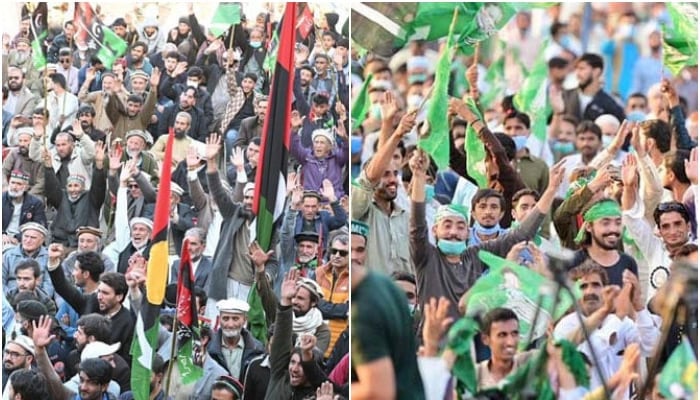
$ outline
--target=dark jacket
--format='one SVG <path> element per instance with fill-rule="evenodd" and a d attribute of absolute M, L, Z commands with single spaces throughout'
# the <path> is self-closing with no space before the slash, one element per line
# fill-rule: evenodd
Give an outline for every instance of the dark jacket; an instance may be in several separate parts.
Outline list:
<path fill-rule="evenodd" d="M 158 131 L 154 138 L 155 139 L 168 133 L 169 129 L 174 126 L 176 117 L 179 112 L 187 112 L 191 117 L 191 121 L 188 135 L 194 139 L 204 143 L 209 133 L 208 126 L 211 121 L 211 118 L 206 117 L 204 113 L 199 106 L 192 107 L 190 110 L 182 110 L 178 102 L 176 104 L 166 107 L 162 114 L 158 123 Z M 200 102 L 198 98 L 197 102 Z"/>
<path fill-rule="evenodd" d="M 270 376 L 269 385 L 266 393 L 265 400 L 276 400 L 303 399 L 315 393 L 316 389 L 325 380 L 325 376 L 319 365 L 315 360 L 307 361 L 302 361 L 302 367 L 310 386 L 299 387 L 293 388 L 290 384 L 288 367 L 290 362 L 294 346 L 292 340 L 293 312 L 291 306 L 283 306 L 279 305 L 278 308 L 274 334 L 275 340 L 272 341 L 270 359 Z"/>
<path fill-rule="evenodd" d="M 596 93 L 582 114 L 580 110 L 579 93 L 579 88 L 575 89 L 565 90 L 562 94 L 565 106 L 565 114 L 574 116 L 579 120 L 588 120 L 595 121 L 596 118 L 604 114 L 613 114 L 621 123 L 625 118 L 625 113 L 623 108 L 608 94 L 601 89 Z"/>
<path fill-rule="evenodd" d="M 201 288 L 205 288 L 209 278 L 212 268 L 212 259 L 207 256 L 202 256 L 201 260 L 195 272 L 195 286 Z M 173 283 L 177 282 L 179 271 L 180 264 L 180 260 L 176 260 L 173 264 L 171 268 L 171 277 L 170 282 Z"/>
<path fill-rule="evenodd" d="M 247 147 L 251 140 L 256 137 L 261 137 L 262 130 L 264 121 L 260 121 L 257 115 L 243 119 L 241 122 L 237 139 L 233 142 L 232 147 Z"/>
<path fill-rule="evenodd" d="M 60 187 L 59 181 L 52 167 L 45 168 L 45 179 L 47 203 L 58 210 L 51 228 L 54 241 L 73 248 L 77 247 L 76 229 L 81 226 L 99 226 L 99 215 L 106 193 L 106 176 L 104 168 L 100 169 L 94 167 L 90 190 L 82 193 L 76 202 L 71 202 L 66 191 Z"/>
<path fill-rule="evenodd" d="M 241 358 L 240 379 L 241 383 L 246 384 L 243 380 L 245 378 L 248 365 L 252 359 L 264 353 L 265 352 L 263 344 L 256 339 L 255 339 L 247 329 L 243 328 L 241 331 L 241 338 L 244 342 L 244 347 L 243 354 Z M 223 367 L 224 369 L 228 370 L 222 350 L 222 331 L 220 327 L 216 332 L 211 339 L 207 347 L 207 351 L 210 357 Z"/>
<path fill-rule="evenodd" d="M 329 233 L 344 226 L 347 222 L 348 218 L 347 214 L 339 201 L 331 203 L 333 214 L 321 209 L 314 219 L 315 232 L 321 237 L 323 249 L 327 248 L 327 241 Z M 301 233 L 304 225 L 302 213 L 296 210 L 287 209 L 287 212 L 297 212 L 294 235 Z"/>
<path fill-rule="evenodd" d="M 39 198 L 28 193 L 25 193 L 23 202 L 21 208 L 19 224 L 20 226 L 28 222 L 37 222 L 46 227 L 47 223 L 44 208 L 44 204 Z M 14 205 L 7 192 L 2 194 L 2 230 L 4 235 L 14 211 Z M 17 239 L 19 240 L 19 235 L 17 235 Z"/>

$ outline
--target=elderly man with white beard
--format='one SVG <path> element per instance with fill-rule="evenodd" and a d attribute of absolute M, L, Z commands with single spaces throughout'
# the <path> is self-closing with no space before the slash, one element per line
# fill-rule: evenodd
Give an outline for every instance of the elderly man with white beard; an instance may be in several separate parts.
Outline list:
<path fill-rule="evenodd" d="M 20 240 L 20 227 L 28 222 L 36 222 L 42 225 L 47 225 L 43 202 L 37 197 L 32 195 L 27 192 L 30 180 L 29 176 L 25 172 L 16 170 L 11 173 L 6 192 L 2 194 L 2 218 L 3 248 L 6 249 L 11 246 L 18 245 Z"/>
<path fill-rule="evenodd" d="M 220 327 L 213 336 L 207 347 L 207 351 L 210 357 L 227 370 L 232 377 L 241 380 L 245 377 L 246 368 L 251 359 L 265 352 L 264 347 L 245 327 L 250 306 L 245 301 L 233 298 L 218 301 L 216 306 L 219 313 Z"/>

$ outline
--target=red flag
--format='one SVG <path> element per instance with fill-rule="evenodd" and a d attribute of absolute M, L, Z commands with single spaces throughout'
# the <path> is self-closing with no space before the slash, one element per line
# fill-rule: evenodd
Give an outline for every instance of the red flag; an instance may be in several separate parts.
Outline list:
<path fill-rule="evenodd" d="M 185 239 L 183 243 L 179 267 L 177 287 L 177 311 L 178 321 L 184 325 L 191 328 L 198 319 L 198 315 L 194 291 L 194 278 L 192 268 L 191 260 L 188 247 L 188 239 Z"/>
<path fill-rule="evenodd" d="M 309 7 L 308 3 L 306 3 L 303 10 L 298 22 L 296 25 L 298 30 L 299 35 L 303 41 L 308 37 L 314 26 L 313 14 Z"/>
<path fill-rule="evenodd" d="M 289 148 L 290 144 L 290 128 L 292 93 L 294 74 L 295 33 L 297 4 L 291 2 L 286 4 L 284 16 L 281 22 L 279 50 L 275 68 L 273 81 L 271 86 L 268 110 L 263 127 L 261 141 L 261 150 L 255 182 L 255 192 L 253 209 L 257 217 L 256 228 L 256 238 L 263 251 L 269 251 L 275 221 L 283 214 L 286 191 L 286 180 Z"/>

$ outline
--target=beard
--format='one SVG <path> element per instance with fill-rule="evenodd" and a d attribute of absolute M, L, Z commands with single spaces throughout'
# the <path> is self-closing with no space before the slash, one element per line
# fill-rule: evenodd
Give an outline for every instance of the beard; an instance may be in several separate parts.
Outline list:
<path fill-rule="evenodd" d="M 187 135 L 187 131 L 180 129 L 174 129 L 175 134 L 175 138 L 179 139 L 183 139 Z"/>
<path fill-rule="evenodd" d="M 89 122 L 85 121 L 80 121 L 81 128 L 86 131 L 91 129 L 91 124 Z"/>
<path fill-rule="evenodd" d="M 15 53 L 14 61 L 18 64 L 22 65 L 23 64 L 29 59 L 29 53 L 27 52 L 21 52 L 19 51 Z"/>
<path fill-rule="evenodd" d="M 135 158 L 139 156 L 141 152 L 140 150 L 131 150 L 127 148 L 126 151 L 127 154 L 129 158 Z"/>
<path fill-rule="evenodd" d="M 255 216 L 252 210 L 246 207 L 245 207 L 241 209 L 240 215 L 248 221 L 251 221 Z"/>
<path fill-rule="evenodd" d="M 620 239 L 620 234 L 614 233 L 610 233 L 600 237 L 593 235 L 592 238 L 595 243 L 602 248 L 606 250 L 617 250 Z M 606 238 L 610 236 L 617 236 L 617 239 L 613 245 L 609 244 L 606 242 Z"/>
<path fill-rule="evenodd" d="M 581 90 L 585 90 L 588 86 L 590 86 L 593 80 L 592 77 L 590 77 L 584 81 L 579 82 L 579 87 Z"/>
<path fill-rule="evenodd" d="M 23 197 L 24 191 L 13 191 L 9 189 L 7 190 L 9 197 L 15 199 Z"/>
<path fill-rule="evenodd" d="M 293 308 L 294 317 L 298 317 L 297 318 L 307 315 L 310 310 L 305 310 L 305 311 L 300 309 L 298 310 Z"/>
<path fill-rule="evenodd" d="M 19 155 L 23 156 L 24 157 L 28 156 L 28 147 L 20 146 L 19 145 L 18 150 Z"/>
<path fill-rule="evenodd" d="M 225 338 L 230 339 L 234 339 L 239 338 L 241 334 L 241 330 L 239 329 L 223 329 L 222 327 L 222 334 Z"/>

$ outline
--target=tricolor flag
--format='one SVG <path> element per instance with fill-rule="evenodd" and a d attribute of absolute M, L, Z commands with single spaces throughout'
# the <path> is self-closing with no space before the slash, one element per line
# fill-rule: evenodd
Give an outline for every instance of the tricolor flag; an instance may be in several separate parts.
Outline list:
<path fill-rule="evenodd" d="M 351 116 L 352 128 L 353 130 L 360 126 L 364 120 L 366 115 L 369 110 L 371 105 L 368 92 L 373 76 L 372 74 L 369 74 L 363 83 L 361 88 L 353 104 L 351 112 Z"/>
<path fill-rule="evenodd" d="M 47 65 L 46 54 L 46 47 L 44 43 L 48 35 L 48 28 L 47 17 L 48 11 L 46 2 L 39 2 L 31 12 L 31 19 L 30 23 L 31 35 L 33 39 L 31 43 L 32 50 L 33 64 L 34 68 L 38 70 L 43 68 Z M 23 8 L 22 14 L 25 14 L 25 9 L 28 13 L 29 9 L 26 4 Z"/>
<path fill-rule="evenodd" d="M 294 54 L 296 15 L 297 3 L 286 3 L 285 13 L 281 24 L 279 51 L 270 92 L 269 107 L 263 126 L 260 157 L 255 182 L 255 190 L 253 210 L 256 216 L 256 239 L 262 250 L 267 252 L 270 248 L 275 222 L 283 213 L 286 193 L 286 180 L 289 148 L 290 144 L 290 120 L 294 74 Z"/>
<path fill-rule="evenodd" d="M 111 68 L 115 60 L 120 57 L 125 53 L 128 46 L 126 42 L 115 33 L 106 25 L 101 22 L 88 2 L 79 2 L 75 4 L 74 19 L 74 25 L 76 29 L 76 35 L 83 38 L 91 47 L 98 50 L 96 55 L 103 63 L 107 68 Z"/>
<path fill-rule="evenodd" d="M 197 365 L 194 361 L 195 360 L 193 346 L 194 342 L 199 340 L 200 336 L 198 314 L 196 306 L 196 299 L 194 291 L 195 282 L 192 267 L 191 259 L 188 246 L 188 238 L 183 242 L 179 268 L 177 286 L 177 299 L 178 343 L 179 348 L 177 357 L 178 367 L 182 380 L 185 385 L 196 381 L 203 376 L 203 370 L 201 365 Z"/>
<path fill-rule="evenodd" d="M 663 28 L 663 63 L 674 75 L 678 75 L 685 67 L 698 65 L 698 48 L 697 44 L 698 26 L 698 2 L 686 3 L 668 3 L 668 12 L 672 22 L 672 26 Z"/>
<path fill-rule="evenodd" d="M 297 31 L 299 36 L 302 40 L 306 40 L 314 27 L 314 16 L 312 11 L 308 3 L 306 3 L 299 19 L 297 23 Z"/>
<path fill-rule="evenodd" d="M 147 266 L 146 281 L 146 300 L 142 305 L 137 320 L 131 350 L 132 359 L 131 378 L 131 386 L 135 400 L 145 400 L 149 399 L 152 364 L 158 345 L 159 321 L 160 309 L 165 297 L 165 289 L 167 284 L 169 267 L 168 260 L 168 228 L 170 217 L 170 192 L 171 168 L 162 168 L 160 183 L 155 209 L 150 256 Z M 163 162 L 164 166 L 171 165 L 174 134 L 174 130 L 170 128 Z"/>

